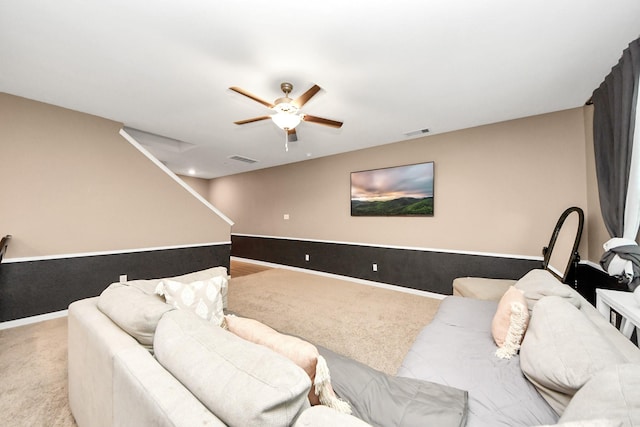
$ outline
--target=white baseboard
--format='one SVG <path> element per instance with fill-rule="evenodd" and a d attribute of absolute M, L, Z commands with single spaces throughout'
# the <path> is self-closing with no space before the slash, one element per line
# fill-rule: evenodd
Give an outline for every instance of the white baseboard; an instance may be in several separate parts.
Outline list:
<path fill-rule="evenodd" d="M 63 310 L 61 311 L 55 312 L 13 320 L 11 321 L 0 322 L 0 330 L 8 329 L 44 321 L 67 316 L 68 314 L 68 310 Z"/>

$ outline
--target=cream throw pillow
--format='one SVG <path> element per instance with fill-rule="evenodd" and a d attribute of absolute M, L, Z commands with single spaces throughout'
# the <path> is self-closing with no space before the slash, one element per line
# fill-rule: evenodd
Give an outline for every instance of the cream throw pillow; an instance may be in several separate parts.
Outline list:
<path fill-rule="evenodd" d="M 204 281 L 197 281 L 189 283 L 184 283 L 169 279 L 162 280 L 156 287 L 155 293 L 159 295 L 164 296 L 167 303 L 178 309 L 189 309 L 193 311 L 200 317 L 218 326 L 222 325 L 224 320 L 223 305 L 221 290 L 227 279 L 222 276 L 217 276 Z"/>
<path fill-rule="evenodd" d="M 248 341 L 265 346 L 291 360 L 308 374 L 314 387 L 310 390 L 308 397 L 312 405 L 324 404 L 342 413 L 351 414 L 350 404 L 336 396 L 330 382 L 330 373 L 325 361 L 313 344 L 296 337 L 279 333 L 268 326 L 256 320 L 234 316 L 226 316 L 226 324 L 229 331 L 238 336 Z"/>
<path fill-rule="evenodd" d="M 517 353 L 525 333 L 529 319 L 529 314 L 525 297 L 522 291 L 512 286 L 505 293 L 500 300 L 492 322 L 492 335 L 495 342 L 499 347 L 495 354 L 499 357 L 507 360 Z"/>

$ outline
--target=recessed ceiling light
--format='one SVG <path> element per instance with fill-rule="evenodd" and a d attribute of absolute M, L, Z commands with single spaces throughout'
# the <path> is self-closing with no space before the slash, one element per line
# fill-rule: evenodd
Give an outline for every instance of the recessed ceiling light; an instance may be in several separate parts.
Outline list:
<path fill-rule="evenodd" d="M 195 169 L 191 168 L 188 170 L 188 174 L 191 175 L 195 175 L 196 172 Z"/>

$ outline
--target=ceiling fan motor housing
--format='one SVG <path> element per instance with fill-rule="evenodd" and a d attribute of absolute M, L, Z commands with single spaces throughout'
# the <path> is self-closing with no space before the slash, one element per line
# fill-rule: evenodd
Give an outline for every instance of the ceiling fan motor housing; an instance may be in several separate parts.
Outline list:
<path fill-rule="evenodd" d="M 280 113 L 284 113 L 293 114 L 297 113 L 298 109 L 292 102 L 293 100 L 288 97 L 277 98 L 274 104 L 273 110 Z"/>
<path fill-rule="evenodd" d="M 291 93 L 293 86 L 292 84 L 287 82 L 283 82 L 282 84 L 281 82 L 281 90 L 284 92 L 287 97 L 289 93 Z"/>

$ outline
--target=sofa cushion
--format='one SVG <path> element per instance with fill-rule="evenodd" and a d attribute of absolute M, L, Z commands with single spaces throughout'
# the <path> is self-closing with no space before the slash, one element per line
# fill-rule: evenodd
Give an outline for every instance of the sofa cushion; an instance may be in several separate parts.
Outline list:
<path fill-rule="evenodd" d="M 572 396 L 593 376 L 609 365 L 624 362 L 622 356 L 599 331 L 588 318 L 583 315 L 576 307 L 564 298 L 553 296 L 542 298 L 534 307 L 528 328 L 520 350 L 520 364 L 523 372 L 560 416 L 562 415 Z"/>
<path fill-rule="evenodd" d="M 189 310 L 175 310 L 165 314 L 159 322 L 154 342 L 155 358 L 183 384 L 210 410 L 227 425 L 248 426 L 253 425 L 290 426 L 304 409 L 310 407 L 307 397 L 311 384 L 309 377 L 303 370 L 288 359 L 265 347 L 247 341 L 202 319 Z"/>
<path fill-rule="evenodd" d="M 280 333 L 257 320 L 235 316 L 226 316 L 226 324 L 229 331 L 248 341 L 265 346 L 291 360 L 306 372 L 314 386 L 309 393 L 309 400 L 312 405 L 324 404 L 342 413 L 351 414 L 351 409 L 349 403 L 338 398 L 332 388 L 329 371 L 324 358 L 320 355 L 316 346 L 300 338 Z"/>
<path fill-rule="evenodd" d="M 550 425 L 540 426 L 538 427 L 622 427 L 623 425 L 621 421 L 610 420 L 599 418 L 597 419 L 584 420 L 578 421 L 574 421 Z"/>
<path fill-rule="evenodd" d="M 519 348 L 528 324 L 529 314 L 526 301 L 522 291 L 512 286 L 505 293 L 500 300 L 495 314 L 492 320 L 492 335 L 495 342 L 499 347 L 495 354 L 501 358 L 509 358 L 516 354 Z"/>
<path fill-rule="evenodd" d="M 171 305 L 165 303 L 164 299 L 156 295 L 146 293 L 141 289 L 127 284 L 115 283 L 104 290 L 98 300 L 98 308 L 116 324 L 135 339 L 148 350 L 152 350 L 154 336 L 157 325 L 161 317 L 167 312 L 174 309 Z"/>
<path fill-rule="evenodd" d="M 478 299 L 485 300 L 499 301 L 502 296 L 507 289 L 516 283 L 516 280 L 508 279 L 498 279 L 475 277 L 461 277 L 453 279 L 453 295 Z"/>
<path fill-rule="evenodd" d="M 530 313 L 538 301 L 546 296 L 558 296 L 566 299 L 572 304 L 580 309 L 581 303 L 578 294 L 569 287 L 558 280 L 553 274 L 546 270 L 542 269 L 533 269 L 515 283 L 515 287 L 523 291 Z"/>
<path fill-rule="evenodd" d="M 131 286 L 139 288 L 148 294 L 154 294 L 157 287 L 160 281 L 168 279 L 177 281 L 183 283 L 191 283 L 197 281 L 205 281 L 214 277 L 223 277 L 226 279 L 222 286 L 221 291 L 223 302 L 223 308 L 227 309 L 228 276 L 226 267 L 222 266 L 218 266 L 177 276 L 161 278 L 149 279 L 131 280 L 125 283 Z"/>
<path fill-rule="evenodd" d="M 561 418 L 560 422 L 580 421 L 595 418 L 604 418 L 621 422 L 625 426 L 633 426 L 640 425 L 640 365 L 634 364 L 621 364 L 606 368 L 591 379 L 575 394 Z"/>
<path fill-rule="evenodd" d="M 169 279 L 161 280 L 155 290 L 155 293 L 164 297 L 167 303 L 178 309 L 188 309 L 193 311 L 200 317 L 211 322 L 216 326 L 220 326 L 224 319 L 223 306 L 221 292 L 222 285 L 228 280 L 224 277 L 218 276 L 205 280 L 200 280 L 189 283 L 184 283 Z"/>

